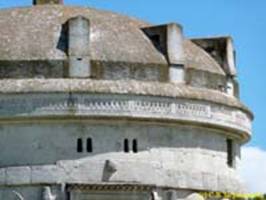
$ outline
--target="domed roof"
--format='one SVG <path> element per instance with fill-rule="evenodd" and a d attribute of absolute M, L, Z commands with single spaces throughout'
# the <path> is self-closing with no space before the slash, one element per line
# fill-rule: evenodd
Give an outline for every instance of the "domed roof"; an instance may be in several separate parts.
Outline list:
<path fill-rule="evenodd" d="M 90 20 L 91 31 L 90 40 L 90 54 L 91 60 L 98 61 L 134 63 L 167 65 L 167 60 L 165 56 L 157 50 L 149 39 L 140 28 L 151 26 L 150 24 L 134 19 L 109 12 L 88 8 L 72 7 L 61 5 L 42 5 L 25 8 L 6 9 L 0 11 L 0 61 L 23 61 L 46 60 L 65 60 L 67 56 L 64 45 L 59 42 L 65 39 L 62 33 L 62 26 L 71 18 L 81 15 Z M 218 74 L 225 74 L 223 70 L 215 60 L 208 53 L 188 39 L 184 39 L 185 66 L 188 68 L 194 68 Z"/>

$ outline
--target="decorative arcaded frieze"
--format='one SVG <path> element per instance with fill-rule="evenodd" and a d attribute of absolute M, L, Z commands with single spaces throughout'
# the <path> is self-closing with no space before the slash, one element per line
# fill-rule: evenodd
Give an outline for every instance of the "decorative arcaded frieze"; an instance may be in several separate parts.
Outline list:
<path fill-rule="evenodd" d="M 53 93 L 51 94 L 30 94 L 10 95 L 0 96 L 0 114 L 1 118 L 26 117 L 34 117 L 38 116 L 42 117 L 49 116 L 82 116 L 86 117 L 95 116 L 143 118 L 161 120 L 179 120 L 200 123 L 206 123 L 214 125 L 222 126 L 226 128 L 232 128 L 250 134 L 251 130 L 251 120 L 247 114 L 237 109 L 217 104 L 210 104 L 200 101 L 180 99 L 166 98 L 147 96 L 123 95 L 85 94 L 79 93 L 67 94 L 59 94 Z"/>
<path fill-rule="evenodd" d="M 21 94 L 30 93 L 34 94 L 41 93 L 74 93 L 81 92 L 79 93 L 102 94 L 112 94 L 135 95 L 155 96 L 159 97 L 180 98 L 190 99 L 195 100 L 206 101 L 212 103 L 224 104 L 224 105 L 233 107 L 242 110 L 247 113 L 252 117 L 252 114 L 238 99 L 215 90 L 203 89 L 186 86 L 182 84 L 176 84 L 156 82 L 146 82 L 129 80 L 123 81 L 116 81 L 79 79 L 21 79 L 17 80 L 9 79 L 0 80 L 0 94 Z"/>

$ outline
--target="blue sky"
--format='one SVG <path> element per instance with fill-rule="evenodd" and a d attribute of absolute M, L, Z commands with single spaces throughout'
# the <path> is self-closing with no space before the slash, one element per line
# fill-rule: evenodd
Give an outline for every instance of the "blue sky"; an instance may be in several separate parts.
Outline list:
<path fill-rule="evenodd" d="M 266 149 L 265 133 L 266 125 L 266 108 L 263 103 L 266 102 L 266 74 L 266 11 L 265 13 L 266 4 L 266 0 L 255 0 L 251 1 L 237 0 L 221 0 L 217 1 L 211 0 L 203 0 L 199 1 L 195 0 L 126 0 L 65 0 L 65 4 L 89 6 L 109 10 L 139 18 L 152 23 L 157 24 L 172 22 L 176 22 L 182 24 L 184 28 L 187 37 L 211 36 L 224 35 L 231 35 L 234 39 L 235 45 L 237 52 L 237 63 L 239 75 L 239 79 L 241 88 L 241 98 L 244 103 L 249 106 L 255 115 L 254 128 L 254 136 L 249 145 L 258 146 L 263 149 Z M 31 5 L 31 0 L 0 0 L 0 8 L 19 6 L 24 6 Z"/>

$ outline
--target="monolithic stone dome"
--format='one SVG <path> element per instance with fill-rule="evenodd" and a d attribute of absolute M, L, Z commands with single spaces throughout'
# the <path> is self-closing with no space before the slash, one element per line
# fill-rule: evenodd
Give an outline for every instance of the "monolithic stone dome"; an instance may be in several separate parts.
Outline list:
<path fill-rule="evenodd" d="M 0 199 L 10 200 L 15 198 L 52 200 L 109 199 L 138 199 L 171 200 L 188 198 L 200 191 L 240 192 L 245 189 L 236 169 L 240 160 L 240 146 L 250 139 L 253 114 L 240 102 L 233 44 L 231 37 L 185 38 L 181 25 L 173 23 L 156 26 L 142 21 L 112 13 L 89 8 L 73 7 L 59 4 L 59 0 L 35 0 L 33 7 L 0 10 L 0 150 Z"/>
<path fill-rule="evenodd" d="M 0 50 L 1 48 L 0 60 L 8 62 L 1 63 L 1 67 L 7 65 L 7 68 L 12 62 L 25 61 L 25 65 L 32 64 L 29 62 L 44 61 L 63 61 L 67 59 L 66 33 L 62 30 L 62 26 L 71 18 L 80 15 L 85 17 L 90 20 L 91 31 L 89 52 L 92 61 L 107 62 L 113 62 L 143 65 L 158 65 L 167 66 L 167 58 L 155 48 L 151 41 L 141 29 L 150 26 L 150 24 L 131 18 L 108 12 L 90 8 L 72 7 L 60 5 L 43 5 L 33 7 L 2 10 L 0 13 L 0 23 L 1 27 L 0 34 Z M 225 75 L 224 72 L 214 59 L 201 48 L 196 45 L 188 39 L 185 39 L 183 44 L 185 53 L 184 60 L 187 68 L 193 68 L 218 74 Z"/>

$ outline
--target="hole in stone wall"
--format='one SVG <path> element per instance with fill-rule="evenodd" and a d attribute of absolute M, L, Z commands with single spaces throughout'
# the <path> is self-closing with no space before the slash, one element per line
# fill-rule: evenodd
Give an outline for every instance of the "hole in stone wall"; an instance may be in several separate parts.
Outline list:
<path fill-rule="evenodd" d="M 79 138 L 77 140 L 77 152 L 79 153 L 83 152 L 83 145 L 82 140 L 83 139 Z"/>
<path fill-rule="evenodd" d="M 138 151 L 138 146 L 137 139 L 135 139 L 133 140 L 132 149 L 134 153 L 137 153 Z"/>
<path fill-rule="evenodd" d="M 91 153 L 92 151 L 93 153 L 93 149 L 92 138 L 88 138 L 87 141 L 87 145 L 86 143 L 87 147 L 87 152 Z"/>
<path fill-rule="evenodd" d="M 82 61 L 82 58 L 77 58 L 78 61 Z"/>
<path fill-rule="evenodd" d="M 128 139 L 125 139 L 124 142 L 124 152 L 128 153 L 129 151 L 129 143 Z"/>

